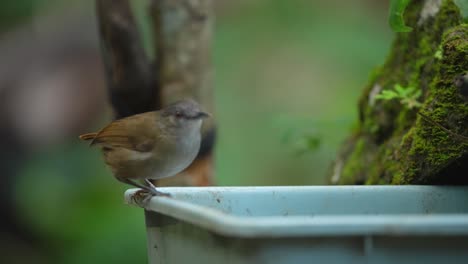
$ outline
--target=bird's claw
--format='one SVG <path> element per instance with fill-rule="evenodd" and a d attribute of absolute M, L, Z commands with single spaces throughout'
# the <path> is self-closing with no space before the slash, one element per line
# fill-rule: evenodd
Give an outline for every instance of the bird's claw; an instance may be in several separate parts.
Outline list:
<path fill-rule="evenodd" d="M 146 179 L 145 180 L 145 181 L 149 187 L 148 190 L 153 196 L 159 196 L 170 197 L 172 196 L 168 193 L 158 191 L 155 186 L 150 180 Z"/>
<path fill-rule="evenodd" d="M 141 207 L 145 207 L 149 202 L 154 195 L 148 192 L 147 190 L 142 189 L 137 191 L 132 195 L 131 199 L 134 203 Z"/>
<path fill-rule="evenodd" d="M 153 188 L 150 193 L 152 196 L 156 196 L 171 197 L 171 194 L 163 192 L 158 191 L 154 188 Z"/>

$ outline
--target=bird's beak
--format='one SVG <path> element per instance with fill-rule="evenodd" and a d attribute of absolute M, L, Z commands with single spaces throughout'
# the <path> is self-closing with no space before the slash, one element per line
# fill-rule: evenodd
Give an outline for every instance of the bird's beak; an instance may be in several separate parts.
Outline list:
<path fill-rule="evenodd" d="M 209 113 L 205 112 L 199 112 L 197 116 L 199 118 L 207 118 L 213 116 Z"/>

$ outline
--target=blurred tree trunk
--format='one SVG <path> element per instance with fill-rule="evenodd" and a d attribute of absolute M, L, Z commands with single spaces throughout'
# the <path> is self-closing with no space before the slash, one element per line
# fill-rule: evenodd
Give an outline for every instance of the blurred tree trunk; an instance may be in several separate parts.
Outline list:
<path fill-rule="evenodd" d="M 468 184 L 468 107 L 467 98 L 463 96 L 460 83 L 453 82 L 458 76 L 466 74 L 468 67 L 468 25 L 463 23 L 458 7 L 450 0 L 436 0 L 416 1 L 412 0 L 404 14 L 407 25 L 413 27 L 413 31 L 408 33 L 398 33 L 385 63 L 374 72 L 359 101 L 359 124 L 343 145 L 331 170 L 330 181 L 336 184 Z M 393 89 L 396 84 L 406 87 L 414 87 L 421 92 L 421 107 L 410 109 L 397 100 L 376 100 L 375 96 L 383 90 Z"/>
<path fill-rule="evenodd" d="M 151 15 L 152 23 L 153 46 L 156 53 L 155 59 L 151 60 L 145 52 L 131 8 L 129 0 L 96 0 L 96 4 L 102 47 L 103 57 L 107 75 L 109 96 L 117 118 L 123 117 L 143 112 L 159 109 L 177 100 L 188 97 L 195 98 L 208 112 L 213 112 L 213 95 L 211 57 L 211 46 L 213 18 L 212 1 L 208 0 L 193 1 L 185 0 L 152 0 L 146 11 Z M 158 185 L 196 186 L 213 184 L 212 168 L 213 164 L 212 156 L 215 139 L 215 129 L 213 120 L 209 120 L 203 129 L 203 139 L 201 149 L 197 158 L 191 166 L 175 177 L 157 181 Z"/>

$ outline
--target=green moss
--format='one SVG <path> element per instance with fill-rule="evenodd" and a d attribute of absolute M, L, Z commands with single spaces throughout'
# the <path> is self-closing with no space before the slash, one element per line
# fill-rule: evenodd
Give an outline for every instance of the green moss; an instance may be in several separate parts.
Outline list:
<path fill-rule="evenodd" d="M 420 118 L 415 110 L 409 110 L 397 102 L 387 101 L 380 101 L 370 104 L 368 99 L 373 87 L 377 84 L 386 90 L 397 84 L 416 87 L 423 92 L 421 112 L 455 133 L 467 135 L 466 126 L 468 122 L 468 104 L 461 99 L 453 83 L 454 77 L 468 69 L 468 24 L 463 24 L 458 9 L 451 0 L 444 0 L 441 5 L 439 13 L 434 17 L 426 19 L 422 24 L 418 23 L 423 1 L 412 1 L 405 12 L 406 23 L 415 29 L 412 33 L 398 33 L 389 54 L 383 66 L 376 69 L 371 75 L 359 103 L 360 126 L 349 142 L 354 148 L 345 159 L 340 183 L 399 184 L 444 182 L 442 173 L 452 166 L 456 166 L 456 160 L 468 156 L 468 144 L 460 141 L 438 127 Z M 438 51 L 442 53 L 437 59 L 434 54 Z"/>
<path fill-rule="evenodd" d="M 380 173 L 380 169 L 379 166 L 370 166 L 368 173 L 369 173 L 369 176 L 365 183 L 367 185 L 371 185 L 379 183 L 380 181 L 385 182 L 385 180 L 378 177 Z"/>
<path fill-rule="evenodd" d="M 468 25 L 462 24 L 447 31 L 444 35 L 442 43 L 442 47 L 444 56 L 439 66 L 439 70 L 429 87 L 429 92 L 421 111 L 432 120 L 456 133 L 461 134 L 466 133 L 466 124 L 468 124 L 468 106 L 458 95 L 458 91 L 453 83 L 455 76 L 465 71 L 463 70 L 468 68 Z M 412 137 L 411 144 L 403 146 L 403 149 L 408 154 L 399 159 L 404 162 L 403 172 L 405 176 L 405 181 L 411 183 L 429 183 L 435 181 L 440 182 L 438 173 L 451 165 L 456 160 L 462 157 L 468 153 L 468 143 L 450 135 L 439 127 L 420 118 L 415 126 L 413 132 L 406 137 Z"/>
<path fill-rule="evenodd" d="M 364 148 L 366 144 L 364 139 L 360 138 L 356 143 L 351 154 L 350 155 L 345 166 L 343 167 L 342 174 L 340 181 L 341 184 L 351 184 L 356 182 L 356 175 L 359 175 L 364 169 L 364 164 L 362 159 L 363 157 Z"/>
<path fill-rule="evenodd" d="M 391 183 L 393 185 L 401 185 L 405 184 L 405 178 L 404 178 L 402 173 L 401 172 L 397 172 L 393 177 Z"/>

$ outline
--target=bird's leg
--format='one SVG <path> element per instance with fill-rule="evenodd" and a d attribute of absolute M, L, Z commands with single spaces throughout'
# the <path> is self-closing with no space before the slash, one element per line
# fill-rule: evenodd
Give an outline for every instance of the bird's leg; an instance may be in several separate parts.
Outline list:
<path fill-rule="evenodd" d="M 123 183 L 139 188 L 143 189 L 142 190 L 138 190 L 131 198 L 136 204 L 142 207 L 146 207 L 151 199 L 156 194 L 153 194 L 153 190 L 147 186 L 141 184 L 137 182 L 135 182 L 129 179 L 125 178 L 116 177 L 116 179 Z"/>
<path fill-rule="evenodd" d="M 167 193 L 161 192 L 156 190 L 156 187 L 147 179 L 145 179 L 145 183 L 149 185 L 147 186 L 142 184 L 134 181 L 127 178 L 124 178 L 116 177 L 118 180 L 126 184 L 128 184 L 144 190 L 149 193 L 153 196 L 163 196 L 170 197 L 171 195 Z"/>
<path fill-rule="evenodd" d="M 118 180 L 122 182 L 142 189 L 149 193 L 153 196 L 169 196 L 171 195 L 161 192 L 157 191 L 154 185 L 147 186 L 137 182 L 131 180 L 127 178 L 119 178 L 117 177 Z M 149 182 L 147 181 L 146 181 L 147 183 Z"/>
<path fill-rule="evenodd" d="M 150 187 L 144 185 L 126 178 L 119 178 L 117 177 L 118 180 L 126 184 L 132 185 L 132 186 L 143 189 L 150 193 L 154 192 L 153 191 Z"/>
<path fill-rule="evenodd" d="M 151 187 L 153 195 L 162 196 L 170 197 L 172 196 L 168 193 L 161 192 L 156 190 L 156 186 L 148 179 L 145 179 L 146 185 L 147 183 L 150 189 Z"/>

